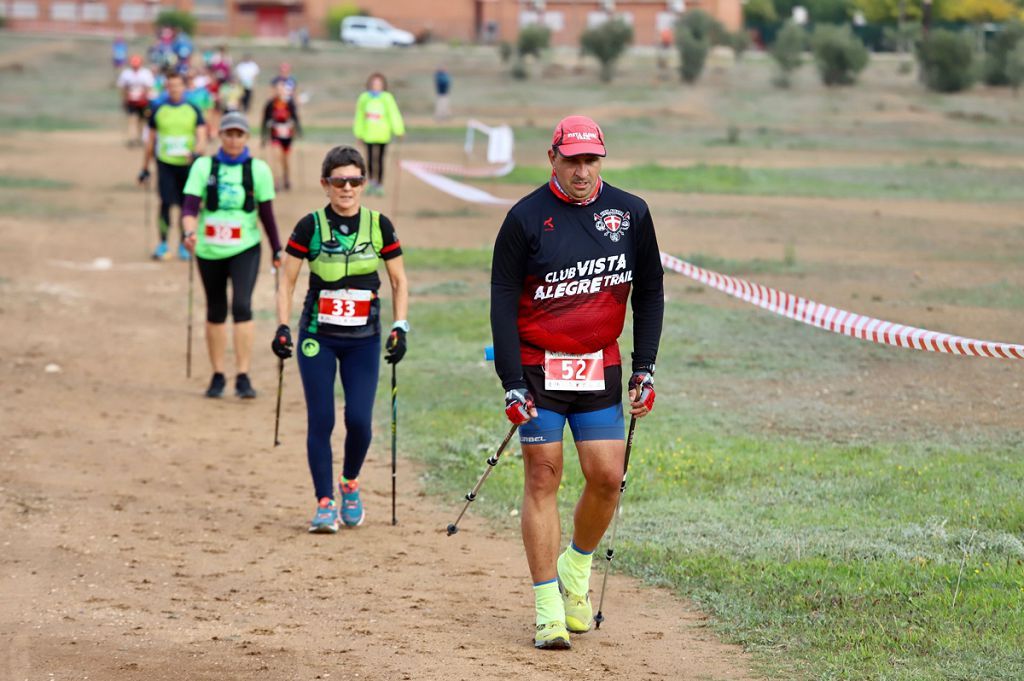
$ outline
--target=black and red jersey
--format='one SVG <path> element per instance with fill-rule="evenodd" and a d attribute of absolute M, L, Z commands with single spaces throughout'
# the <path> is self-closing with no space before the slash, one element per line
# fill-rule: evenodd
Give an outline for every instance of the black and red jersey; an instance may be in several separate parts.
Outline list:
<path fill-rule="evenodd" d="M 265 140 L 268 135 L 272 138 L 290 139 L 294 133 L 301 134 L 301 128 L 294 100 L 285 100 L 274 97 L 268 101 L 265 107 L 262 126 L 262 134 Z"/>
<path fill-rule="evenodd" d="M 638 197 L 604 183 L 597 198 L 587 205 L 572 204 L 556 196 L 557 187 L 545 184 L 518 202 L 508 213 L 495 242 L 491 275 L 491 319 L 496 369 L 505 389 L 524 386 L 522 366 L 543 364 L 545 351 L 585 353 L 603 350 L 606 366 L 622 364 L 617 341 L 622 331 L 631 291 L 634 326 L 633 369 L 653 366 L 658 351 L 664 311 L 663 271 L 654 227 L 647 204 Z"/>

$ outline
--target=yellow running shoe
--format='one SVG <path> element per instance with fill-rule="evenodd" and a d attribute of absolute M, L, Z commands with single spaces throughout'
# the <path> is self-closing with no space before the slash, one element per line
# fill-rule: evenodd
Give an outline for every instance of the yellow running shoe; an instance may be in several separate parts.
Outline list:
<path fill-rule="evenodd" d="M 536 626 L 535 643 L 535 648 L 556 650 L 565 649 L 570 649 L 571 645 L 568 632 L 564 622 L 558 621 L 553 621 L 546 624 L 540 624 Z"/>
<path fill-rule="evenodd" d="M 563 600 L 565 613 L 565 624 L 569 632 L 576 633 L 585 633 L 590 630 L 593 620 L 593 609 L 589 599 L 589 594 L 583 595 L 574 594 L 565 589 L 560 578 L 557 583 Z"/>

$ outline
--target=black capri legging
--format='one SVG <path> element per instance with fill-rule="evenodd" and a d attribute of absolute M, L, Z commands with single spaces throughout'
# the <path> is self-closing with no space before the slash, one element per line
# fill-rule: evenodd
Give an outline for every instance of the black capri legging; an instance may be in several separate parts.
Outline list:
<path fill-rule="evenodd" d="M 259 269 L 261 248 L 259 244 L 230 258 L 218 259 L 210 259 L 196 258 L 207 301 L 207 322 L 215 324 L 225 323 L 228 309 L 227 294 L 227 280 L 231 279 L 232 289 L 232 316 L 235 323 L 250 321 L 252 317 L 251 300 Z"/>

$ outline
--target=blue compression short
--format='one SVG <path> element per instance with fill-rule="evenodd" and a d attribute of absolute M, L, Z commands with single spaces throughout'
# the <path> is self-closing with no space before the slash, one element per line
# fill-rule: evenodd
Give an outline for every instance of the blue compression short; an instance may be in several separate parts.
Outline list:
<path fill-rule="evenodd" d="M 547 409 L 537 408 L 538 415 L 519 428 L 520 444 L 540 444 L 562 442 L 565 422 L 568 421 L 575 442 L 594 440 L 624 440 L 624 420 L 622 403 L 594 411 L 565 414 L 561 414 Z"/>

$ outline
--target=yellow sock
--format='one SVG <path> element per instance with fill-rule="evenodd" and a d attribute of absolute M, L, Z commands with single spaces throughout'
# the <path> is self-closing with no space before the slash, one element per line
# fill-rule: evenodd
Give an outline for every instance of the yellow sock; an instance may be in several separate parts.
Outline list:
<path fill-rule="evenodd" d="M 583 552 L 572 542 L 560 556 L 557 561 L 557 571 L 564 587 L 569 592 L 584 597 L 589 591 L 589 583 L 591 571 L 593 552 Z"/>
<path fill-rule="evenodd" d="M 565 615 L 563 602 L 558 589 L 557 579 L 551 580 L 533 585 L 535 596 L 536 618 L 536 625 L 545 624 L 555 621 L 564 621 Z"/>

